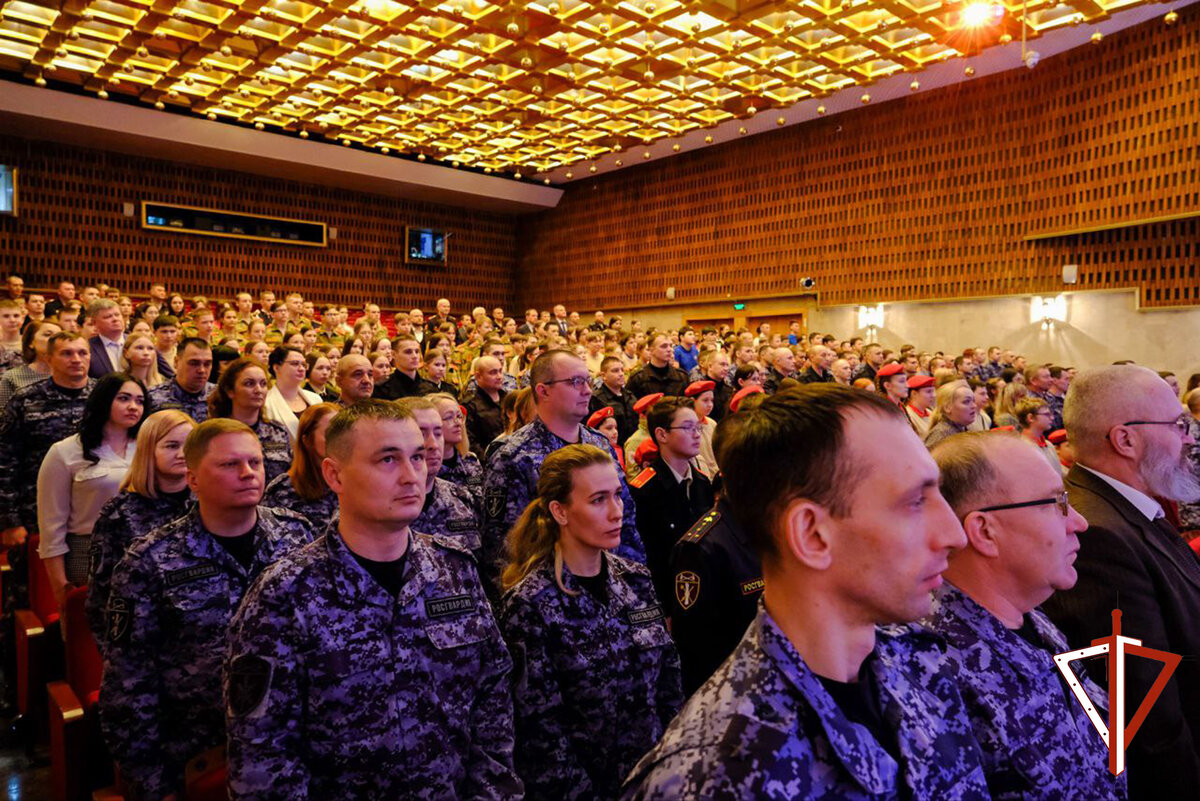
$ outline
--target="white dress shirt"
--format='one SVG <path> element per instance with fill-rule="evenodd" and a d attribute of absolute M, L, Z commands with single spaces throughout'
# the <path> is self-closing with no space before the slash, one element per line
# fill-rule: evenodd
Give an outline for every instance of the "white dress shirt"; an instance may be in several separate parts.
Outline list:
<path fill-rule="evenodd" d="M 66 534 L 89 535 L 104 504 L 117 494 L 120 485 L 127 473 L 135 451 L 135 440 L 130 440 L 123 458 L 103 443 L 94 451 L 99 460 L 94 464 L 84 457 L 80 435 L 73 435 L 52 445 L 40 467 L 37 483 L 37 510 L 40 535 L 39 554 L 43 559 L 67 554 Z"/>
<path fill-rule="evenodd" d="M 1128 501 L 1151 522 L 1166 515 L 1160 503 L 1151 497 L 1127 484 L 1096 470 L 1076 462 L 1079 466 L 1101 479 Z"/>

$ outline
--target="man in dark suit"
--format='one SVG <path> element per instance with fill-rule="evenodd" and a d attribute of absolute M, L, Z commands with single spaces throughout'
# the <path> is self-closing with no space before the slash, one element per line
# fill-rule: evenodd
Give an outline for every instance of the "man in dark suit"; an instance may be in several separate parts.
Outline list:
<path fill-rule="evenodd" d="M 699 454 L 702 439 L 701 425 L 690 398 L 671 397 L 660 399 L 647 413 L 647 428 L 658 447 L 658 457 L 629 484 L 636 505 L 637 525 L 646 549 L 647 561 L 660 600 L 673 595 L 674 576 L 670 570 L 669 560 L 673 546 L 714 503 L 714 495 L 710 479 L 692 465 L 692 460 Z"/>
<path fill-rule="evenodd" d="M 123 346 L 125 321 L 116 302 L 108 299 L 101 299 L 94 302 L 87 310 L 87 315 L 91 320 L 97 334 L 89 339 L 90 361 L 88 373 L 90 378 L 98 378 L 120 369 Z"/>
<path fill-rule="evenodd" d="M 538 311 L 532 308 L 526 310 L 524 323 L 517 328 L 517 333 L 527 335 L 534 335 L 538 329 Z"/>
<path fill-rule="evenodd" d="M 1043 607 L 1076 649 L 1110 634 L 1112 609 L 1122 610 L 1122 634 L 1142 641 L 1144 646 L 1177 654 L 1184 657 L 1127 750 L 1130 799 L 1200 798 L 1200 561 L 1165 517 L 1159 500 L 1188 501 L 1200 500 L 1200 480 L 1191 471 L 1187 454 L 1192 445 L 1179 403 L 1169 386 L 1153 371 L 1129 364 L 1089 370 L 1076 376 L 1065 399 L 1064 422 L 1077 458 L 1066 479 L 1071 504 L 1088 520 L 1089 528 L 1081 535 L 1075 588 L 1055 594 Z M 1125 692 L 1130 716 L 1160 673 L 1160 663 L 1131 655 L 1125 659 Z M 1098 682 L 1107 685 L 1105 660 L 1092 660 L 1089 668 Z"/>

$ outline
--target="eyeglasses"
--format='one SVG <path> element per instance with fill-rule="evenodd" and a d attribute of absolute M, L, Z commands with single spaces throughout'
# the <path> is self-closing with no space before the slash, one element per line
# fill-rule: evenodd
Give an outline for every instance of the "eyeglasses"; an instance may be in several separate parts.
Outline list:
<path fill-rule="evenodd" d="M 1013 509 L 1033 507 L 1045 505 L 1056 504 L 1064 517 L 1069 515 L 1070 508 L 1067 491 L 1064 491 L 1052 497 L 1031 501 L 1016 503 L 998 505 L 982 508 L 975 511 L 981 512 L 990 512 Z"/>
<path fill-rule="evenodd" d="M 581 391 L 586 387 L 590 386 L 590 378 L 586 376 L 573 376 L 573 377 L 542 382 L 541 383 L 545 385 L 550 385 L 562 383 L 568 383 L 575 391 Z"/>
<path fill-rule="evenodd" d="M 1190 424 L 1188 416 L 1184 415 L 1170 421 L 1147 421 L 1137 420 L 1125 422 L 1119 425 L 1128 426 L 1159 425 L 1170 426 L 1174 427 L 1178 433 L 1186 435 L 1190 429 Z"/>
<path fill-rule="evenodd" d="M 686 423 L 676 426 L 669 426 L 667 430 L 682 430 L 690 434 L 694 434 L 702 430 L 702 426 L 695 423 Z"/>

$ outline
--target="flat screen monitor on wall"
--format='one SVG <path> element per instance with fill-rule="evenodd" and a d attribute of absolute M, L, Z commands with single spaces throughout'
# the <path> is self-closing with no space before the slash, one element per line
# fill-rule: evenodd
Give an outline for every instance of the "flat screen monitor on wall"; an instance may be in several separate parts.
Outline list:
<path fill-rule="evenodd" d="M 18 172 L 17 168 L 5 165 L 0 165 L 0 216 L 16 216 L 18 212 Z"/>
<path fill-rule="evenodd" d="M 406 242 L 405 259 L 406 263 L 427 264 L 446 264 L 446 233 L 438 230 L 409 227 L 406 230 Z"/>

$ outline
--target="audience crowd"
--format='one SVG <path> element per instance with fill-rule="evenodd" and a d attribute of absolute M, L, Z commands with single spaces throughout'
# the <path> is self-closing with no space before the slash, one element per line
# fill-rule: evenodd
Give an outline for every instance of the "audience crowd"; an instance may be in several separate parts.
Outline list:
<path fill-rule="evenodd" d="M 1129 362 L 1085 367 L 1035 363 L 999 345 L 948 353 L 799 330 L 643 327 L 638 320 L 529 308 L 519 321 L 498 308 L 454 316 L 448 300 L 383 319 L 379 305 L 316 307 L 297 293 L 241 293 L 229 304 L 172 294 L 157 282 L 140 303 L 113 287 L 60 284 L 52 297 L 31 292 L 13 275 L 0 302 L 0 537 L 11 570 L 3 609 L 29 607 L 28 569 L 43 570 L 57 605 L 86 587 L 86 617 L 62 622 L 90 630 L 103 659 L 98 720 L 123 793 L 130 799 L 184 798 L 197 771 L 216 772 L 232 799 L 371 798 L 689 799 L 694 798 L 1137 799 L 1200 798 L 1200 374 L 1185 380 Z M 1127 748 L 1127 770 L 1113 775 L 1107 744 L 1090 717 L 1108 721 L 1106 659 L 1074 662 L 1061 674 L 1052 657 L 1107 635 L 1118 607 L 1127 636 L 1184 657 Z M 1139 659 L 1124 669 L 1126 697 L 1141 700 L 1158 677 L 1158 664 Z M 12 632 L 5 635 L 5 690 L 16 694 Z"/>

